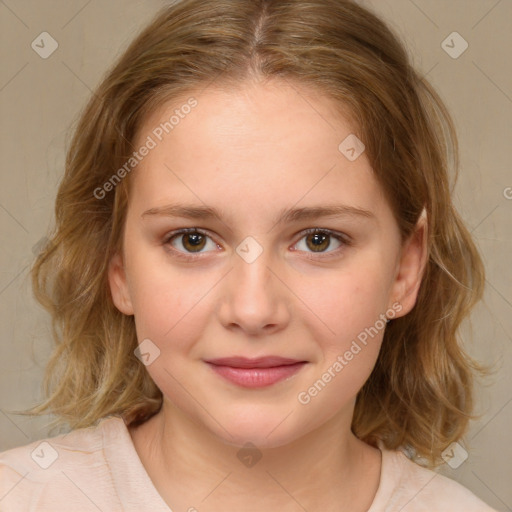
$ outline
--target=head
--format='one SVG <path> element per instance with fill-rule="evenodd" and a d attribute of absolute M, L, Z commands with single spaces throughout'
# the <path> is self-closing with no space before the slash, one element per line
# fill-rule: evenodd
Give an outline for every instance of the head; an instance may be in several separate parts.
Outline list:
<path fill-rule="evenodd" d="M 471 407 L 471 364 L 457 338 L 457 328 L 482 293 L 483 271 L 478 252 L 450 200 L 457 167 L 457 143 L 450 117 L 434 90 L 412 67 L 401 43 L 381 21 L 353 1 L 260 1 L 249 2 L 184 0 L 167 8 L 139 35 L 102 82 L 83 114 L 71 146 L 56 203 L 56 229 L 50 244 L 37 260 L 33 272 L 36 295 L 51 310 L 59 344 L 48 368 L 49 399 L 39 410 L 49 409 L 75 427 L 88 425 L 109 414 L 121 414 L 128 423 L 142 422 L 160 410 L 163 400 L 203 422 L 205 426 L 228 442 L 254 441 L 276 447 L 309 432 L 338 413 L 350 414 L 354 434 L 373 445 L 379 440 L 392 449 L 406 444 L 431 461 L 465 431 Z M 204 360 L 235 355 L 254 357 L 272 354 L 308 361 L 299 374 L 275 387 L 249 392 L 219 381 Z M 277 222 L 283 210 L 333 205 L 355 207 L 367 213 L 305 220 L 296 215 Z M 205 229 L 201 255 L 193 261 L 184 259 L 184 234 L 170 238 L 174 230 L 196 226 Z M 166 205 L 177 204 L 215 208 L 220 218 L 193 220 L 163 215 Z M 142 340 L 150 340 L 161 354 L 147 367 L 133 353 Z M 217 423 L 188 399 L 178 383 L 212 406 Z M 294 405 L 295 409 L 285 426 L 268 439 L 256 439 L 257 432 L 269 432 Z M 349 351 L 355 356 L 336 373 L 337 357 Z M 308 391 L 330 367 L 332 381 Z M 344 237 L 326 240 L 324 227 Z M 334 257 L 312 252 L 327 245 Z M 250 262 L 239 251 L 249 242 Z M 324 230 L 316 235 L 302 232 L 316 226 Z M 221 422 L 231 434 L 222 433 Z"/>

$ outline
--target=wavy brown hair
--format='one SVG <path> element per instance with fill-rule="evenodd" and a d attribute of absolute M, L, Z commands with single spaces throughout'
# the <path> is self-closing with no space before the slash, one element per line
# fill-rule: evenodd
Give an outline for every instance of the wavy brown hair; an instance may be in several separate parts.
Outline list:
<path fill-rule="evenodd" d="M 34 296 L 51 313 L 56 347 L 46 369 L 44 384 L 46 400 L 24 414 L 55 414 L 54 425 L 66 423 L 72 428 L 89 427 L 108 415 L 121 415 L 127 424 L 142 423 L 161 409 L 162 394 L 134 353 L 137 343 L 133 317 L 121 314 L 113 304 L 107 278 L 108 262 L 120 249 L 129 193 L 130 175 L 100 199 L 95 192 L 133 155 L 135 138 L 145 118 L 166 101 L 184 98 L 215 80 L 229 90 L 251 80 L 281 79 L 313 88 L 350 114 L 356 135 L 366 144 L 366 154 L 394 213 L 403 241 L 412 234 L 424 206 L 428 217 L 428 258 L 416 305 L 410 313 L 389 323 L 375 368 L 357 397 L 352 428 L 357 437 L 371 444 L 382 442 L 386 448 L 409 447 L 432 464 L 439 462 L 442 449 L 465 434 L 472 411 L 473 375 L 480 367 L 462 349 L 458 328 L 483 293 L 484 269 L 476 247 L 451 201 L 459 165 L 457 141 L 452 119 L 432 86 L 414 69 L 400 39 L 374 14 L 350 0 L 181 0 L 163 9 L 130 45 L 97 88 L 81 116 L 67 155 L 65 174 L 58 190 L 55 207 L 56 223 L 46 248 L 40 253 L 32 269 Z"/>

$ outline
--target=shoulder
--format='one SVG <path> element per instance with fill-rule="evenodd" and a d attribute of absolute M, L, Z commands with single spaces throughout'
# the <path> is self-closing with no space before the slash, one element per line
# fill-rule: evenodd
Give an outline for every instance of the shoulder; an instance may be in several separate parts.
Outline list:
<path fill-rule="evenodd" d="M 383 457 L 381 483 L 376 498 L 380 499 L 385 507 L 374 509 L 383 511 L 400 510 L 404 512 L 462 512 L 496 512 L 487 505 L 469 490 L 457 482 L 434 471 L 423 467 L 412 461 L 401 451 L 382 450 Z M 375 512 L 372 507 L 369 512 Z"/>
<path fill-rule="evenodd" d="M 109 495 L 112 488 L 108 465 L 104 455 L 104 433 L 106 429 L 119 429 L 123 420 L 117 417 L 103 418 L 96 426 L 73 430 L 69 433 L 32 442 L 0 453 L 0 507 L 2 511 L 60 510 L 56 504 L 84 503 L 84 510 L 97 510 L 96 506 L 105 509 L 94 500 L 102 501 L 102 505 L 118 504 Z"/>

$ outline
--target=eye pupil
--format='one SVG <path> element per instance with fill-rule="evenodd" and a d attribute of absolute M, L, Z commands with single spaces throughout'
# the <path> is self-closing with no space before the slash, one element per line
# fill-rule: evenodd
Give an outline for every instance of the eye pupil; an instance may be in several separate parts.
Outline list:
<path fill-rule="evenodd" d="M 329 247 L 329 237 L 330 235 L 322 233 L 315 233 L 306 238 L 308 241 L 311 240 L 314 246 L 310 247 L 314 252 L 319 252 Z M 325 243 L 327 239 L 327 244 Z"/>
<path fill-rule="evenodd" d="M 198 233 L 190 233 L 183 236 L 184 240 L 183 244 L 185 248 L 190 249 L 186 245 L 190 245 L 195 253 L 198 248 L 203 249 L 205 242 L 205 238 L 202 234 Z"/>

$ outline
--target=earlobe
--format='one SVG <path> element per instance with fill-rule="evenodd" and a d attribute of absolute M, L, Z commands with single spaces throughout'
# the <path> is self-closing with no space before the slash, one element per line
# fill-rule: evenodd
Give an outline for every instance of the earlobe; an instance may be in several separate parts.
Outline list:
<path fill-rule="evenodd" d="M 108 275 L 109 282 L 112 299 L 118 310 L 127 315 L 133 315 L 134 313 L 133 306 L 131 300 L 123 261 L 121 255 L 118 253 L 113 256 L 109 264 Z"/>
<path fill-rule="evenodd" d="M 402 305 L 402 309 L 399 316 L 403 316 L 412 310 L 416 303 L 419 290 L 426 267 L 428 252 L 428 221 L 425 207 L 418 220 L 415 230 L 404 244 L 401 250 L 399 268 L 395 278 L 393 295 L 396 301 Z"/>

